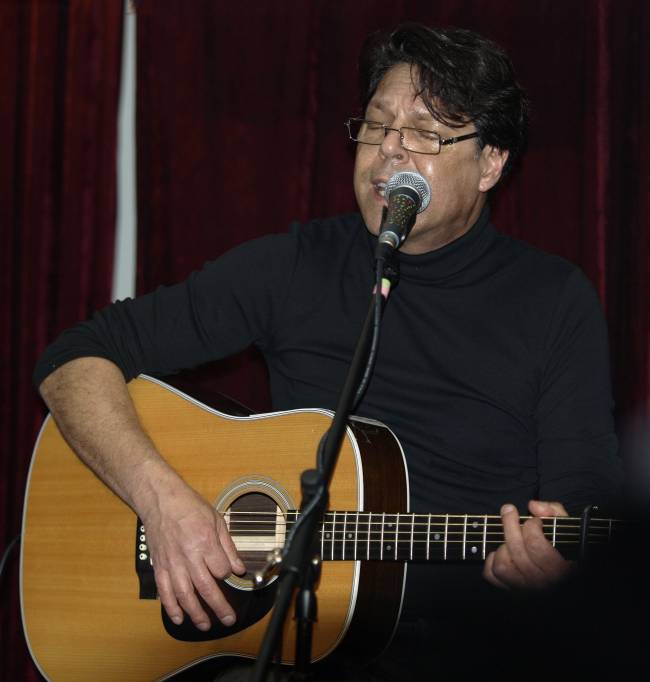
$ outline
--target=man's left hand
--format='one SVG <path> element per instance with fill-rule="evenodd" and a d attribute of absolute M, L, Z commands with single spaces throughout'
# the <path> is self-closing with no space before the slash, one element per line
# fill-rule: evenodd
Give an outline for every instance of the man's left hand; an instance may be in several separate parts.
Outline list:
<path fill-rule="evenodd" d="M 502 589 L 536 591 L 553 587 L 567 578 L 572 569 L 572 564 L 563 558 L 544 536 L 541 517 L 568 516 L 564 506 L 558 502 L 546 502 L 531 500 L 529 504 L 529 510 L 534 518 L 527 519 L 522 526 L 518 511 L 513 505 L 507 504 L 501 508 L 501 512 L 505 541 L 498 549 L 487 556 L 482 576 L 490 583 Z"/>

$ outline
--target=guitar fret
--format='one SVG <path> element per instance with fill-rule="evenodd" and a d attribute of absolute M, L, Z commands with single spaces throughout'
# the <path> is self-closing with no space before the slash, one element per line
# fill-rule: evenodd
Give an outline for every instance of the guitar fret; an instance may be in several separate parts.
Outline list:
<path fill-rule="evenodd" d="M 345 538 L 344 542 L 346 546 L 350 544 L 350 542 L 355 543 L 355 538 L 354 534 L 351 530 L 352 523 L 348 524 L 347 518 L 348 512 L 346 512 L 345 523 L 345 530 L 344 532 Z M 348 555 L 350 559 L 351 552 L 348 546 Z"/>
<path fill-rule="evenodd" d="M 471 524 L 471 531 L 469 531 L 469 539 L 471 540 L 470 549 L 471 558 L 475 558 L 479 556 L 479 549 L 477 545 L 473 544 L 480 536 L 481 540 L 481 544 L 483 544 L 483 539 L 485 535 L 486 521 L 486 517 L 473 517 Z"/>
<path fill-rule="evenodd" d="M 466 514 L 464 517 L 463 531 L 462 552 L 462 557 L 464 561 L 466 558 L 466 549 L 467 529 L 467 525 L 468 517 Z"/>
<path fill-rule="evenodd" d="M 372 524 L 372 513 L 369 513 L 368 520 L 367 541 L 367 557 L 366 557 L 369 561 L 370 557 L 370 536 Z"/>
<path fill-rule="evenodd" d="M 431 518 L 431 514 L 429 514 L 428 517 L 427 529 L 426 544 L 426 559 L 428 562 L 430 555 L 430 534 Z"/>
<path fill-rule="evenodd" d="M 557 521 L 557 517 L 554 517 L 553 520 L 552 537 L 552 541 L 551 543 L 554 548 L 556 545 L 556 541 Z"/>
<path fill-rule="evenodd" d="M 485 558 L 485 546 L 487 543 L 487 513 L 483 518 L 483 549 L 482 556 L 484 560 Z"/>
<path fill-rule="evenodd" d="M 447 561 L 447 550 L 448 534 L 449 516 L 447 513 L 445 516 L 444 539 L 444 544 L 443 559 Z"/>
<path fill-rule="evenodd" d="M 394 541 L 395 547 L 394 557 L 396 561 L 398 557 L 399 534 L 399 528 L 400 516 L 398 513 L 396 518 L 395 539 L 395 543 Z"/>
<path fill-rule="evenodd" d="M 346 533 L 347 527 L 347 511 L 345 511 L 344 514 L 343 532 L 342 537 L 343 537 L 342 548 L 342 560 L 345 560 L 345 553 L 347 537 Z"/>
<path fill-rule="evenodd" d="M 356 517 L 355 533 L 354 546 L 354 559 L 357 560 L 357 555 L 358 535 L 359 517 L 359 513 L 357 510 Z"/>
<path fill-rule="evenodd" d="M 380 550 L 380 560 L 383 560 L 383 556 L 384 536 L 384 527 L 385 517 L 385 513 L 386 512 L 382 513 L 381 529 Z"/>
<path fill-rule="evenodd" d="M 333 512 L 332 523 L 332 532 L 331 555 L 331 559 L 334 560 L 335 535 L 336 533 L 336 511 Z"/>
<path fill-rule="evenodd" d="M 382 526 L 382 518 L 381 516 L 375 520 L 374 524 L 370 526 L 371 540 L 371 558 L 376 559 L 381 558 L 382 544 L 381 538 Z"/>
<path fill-rule="evenodd" d="M 399 545 L 401 541 L 403 546 L 403 538 L 404 532 L 400 530 L 400 523 L 403 522 L 400 513 L 396 516 L 395 539 L 395 545 L 396 545 L 394 557 L 396 561 L 399 557 L 403 559 L 409 554 L 404 552 L 404 547 Z"/>

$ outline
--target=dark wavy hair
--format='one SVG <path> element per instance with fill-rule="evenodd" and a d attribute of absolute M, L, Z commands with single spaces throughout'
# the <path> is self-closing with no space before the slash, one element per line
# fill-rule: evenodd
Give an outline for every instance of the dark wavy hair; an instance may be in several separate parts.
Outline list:
<path fill-rule="evenodd" d="M 363 44 L 359 62 L 361 108 L 365 111 L 381 80 L 390 68 L 402 62 L 411 65 L 417 92 L 434 118 L 449 127 L 461 127 L 472 121 L 479 132 L 479 146 L 490 145 L 510 152 L 503 174 L 509 173 L 524 150 L 527 137 L 529 104 L 525 93 L 516 81 L 513 67 L 505 52 L 493 42 L 469 30 L 454 28 L 432 28 L 416 23 L 404 23 L 391 32 L 379 32 L 370 35 Z"/>

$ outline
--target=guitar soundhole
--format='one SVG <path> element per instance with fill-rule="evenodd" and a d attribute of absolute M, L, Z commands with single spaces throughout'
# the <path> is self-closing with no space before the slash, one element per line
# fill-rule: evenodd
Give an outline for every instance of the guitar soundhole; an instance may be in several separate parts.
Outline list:
<path fill-rule="evenodd" d="M 245 576 L 231 576 L 227 581 L 235 586 L 250 589 L 253 585 L 254 572 L 263 569 L 267 562 L 267 556 L 273 549 L 284 546 L 285 517 L 277 503 L 270 496 L 257 492 L 251 492 L 242 495 L 232 502 L 224 514 L 232 538 L 247 569 Z"/>

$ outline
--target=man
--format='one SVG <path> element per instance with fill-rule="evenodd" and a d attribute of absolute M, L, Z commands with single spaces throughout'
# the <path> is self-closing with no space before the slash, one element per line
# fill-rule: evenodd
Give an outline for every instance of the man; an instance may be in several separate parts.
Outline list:
<path fill-rule="evenodd" d="M 485 581 L 504 589 L 541 589 L 559 583 L 571 568 L 543 536 L 539 518 L 520 524 L 519 513 L 527 508 L 534 517 L 563 515 L 612 497 L 621 481 L 612 423 L 605 324 L 594 291 L 576 267 L 501 235 L 490 225 L 487 198 L 523 150 L 528 106 L 506 56 L 492 43 L 471 32 L 406 25 L 367 42 L 361 60 L 363 116 L 348 123 L 351 137 L 357 141 L 354 186 L 360 213 L 313 222 L 292 234 L 271 236 L 239 247 L 179 285 L 99 311 L 92 320 L 66 332 L 46 351 L 34 374 L 43 397 L 78 455 L 140 516 L 146 527 L 160 599 L 172 620 L 178 623 L 187 615 L 200 630 L 210 626 L 198 594 L 225 625 L 237 618 L 214 580 L 245 570 L 220 515 L 169 467 L 140 428 L 124 383 L 141 372 L 161 375 L 229 355 L 254 342 L 262 351 L 269 367 L 274 408 L 334 407 L 362 322 L 373 277 L 373 252 L 385 204 L 385 184 L 396 171 L 417 171 L 427 180 L 433 193 L 428 208 L 420 213 L 400 254 L 401 278 L 386 306 L 376 369 L 357 413 L 385 421 L 401 439 L 408 460 L 413 512 L 502 513 L 506 542 L 484 562 Z M 414 571 L 407 590 L 405 621 L 420 622 L 423 586 L 429 582 L 429 568 Z"/>

